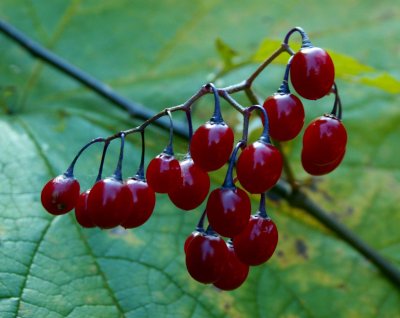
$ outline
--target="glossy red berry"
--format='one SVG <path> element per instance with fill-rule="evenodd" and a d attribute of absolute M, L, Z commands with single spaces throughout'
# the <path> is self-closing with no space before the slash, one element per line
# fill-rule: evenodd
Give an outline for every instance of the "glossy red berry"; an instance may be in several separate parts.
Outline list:
<path fill-rule="evenodd" d="M 258 215 L 251 216 L 249 223 L 244 231 L 234 238 L 233 243 L 235 252 L 240 261 L 246 264 L 254 266 L 259 265 L 267 261 L 273 254 L 276 248 L 278 240 L 278 232 L 275 224 L 271 219 L 262 217 Z"/>
<path fill-rule="evenodd" d="M 149 219 L 153 212 L 155 204 L 155 193 L 145 180 L 134 178 L 130 178 L 125 182 L 125 187 L 130 191 L 132 203 L 132 210 L 130 211 L 128 217 L 120 224 L 125 228 L 134 228 L 139 226 L 145 223 Z"/>
<path fill-rule="evenodd" d="M 324 115 L 312 121 L 305 130 L 303 137 L 303 149 L 304 155 L 310 163 L 318 165 L 326 165 L 335 162 L 344 154 L 347 141 L 347 133 L 345 128 L 341 121 L 332 115 Z"/>
<path fill-rule="evenodd" d="M 223 122 L 219 123 L 212 122 L 208 122 L 198 128 L 193 135 L 190 145 L 190 152 L 195 164 L 205 171 L 213 171 L 222 167 L 228 160 L 233 149 L 234 135 L 231 128 Z"/>
<path fill-rule="evenodd" d="M 207 173 L 201 169 L 193 162 L 192 158 L 188 157 L 180 162 L 181 176 L 182 177 L 178 178 L 179 184 L 172 191 L 167 194 L 175 206 L 184 210 L 191 210 L 199 206 L 205 199 L 208 193 L 210 186 L 210 179 Z"/>
<path fill-rule="evenodd" d="M 88 209 L 88 195 L 90 191 L 91 190 L 87 190 L 79 195 L 75 208 L 75 216 L 77 221 L 82 227 L 89 228 L 95 227 L 95 225 L 91 218 L 91 215 Z"/>
<path fill-rule="evenodd" d="M 345 151 L 335 160 L 327 164 L 319 165 L 312 162 L 312 159 L 309 158 L 307 154 L 303 149 L 301 156 L 301 159 L 302 165 L 305 171 L 310 174 L 315 176 L 319 176 L 327 174 L 331 172 L 339 166 L 343 159 L 345 154 Z"/>
<path fill-rule="evenodd" d="M 179 161 L 172 155 L 163 152 L 156 157 L 151 160 L 148 166 L 146 173 L 146 178 L 149 185 L 155 192 L 160 193 L 165 193 L 169 192 L 176 187 L 179 181 L 181 173 L 180 168 Z"/>
<path fill-rule="evenodd" d="M 110 177 L 96 182 L 92 188 L 88 196 L 88 209 L 90 213 L 92 221 L 100 228 L 107 229 L 115 227 L 122 224 L 128 217 L 133 208 L 132 207 L 132 196 L 130 191 L 120 180 Z"/>
<path fill-rule="evenodd" d="M 79 182 L 73 177 L 69 177 L 63 174 L 47 182 L 47 183 L 43 188 L 41 194 L 41 201 L 44 208 L 50 213 L 54 215 L 59 215 L 64 214 L 68 212 L 74 208 L 77 200 L 79 196 L 80 188 Z"/>
<path fill-rule="evenodd" d="M 212 283 L 218 280 L 222 273 L 228 252 L 226 244 L 219 236 L 211 235 L 203 233 L 203 234 L 195 236 L 189 244 L 186 254 L 186 266 L 189 273 L 196 281 L 206 284 Z"/>
<path fill-rule="evenodd" d="M 250 193 L 263 193 L 275 185 L 280 177 L 281 176 L 283 164 L 282 157 L 279 151 L 272 145 L 259 140 L 248 146 L 243 150 L 238 159 L 236 169 L 237 173 L 237 177 L 242 186 Z"/>
<path fill-rule="evenodd" d="M 213 283 L 217 288 L 228 291 L 236 289 L 242 285 L 246 279 L 248 275 L 249 271 L 249 265 L 242 263 L 238 258 L 232 246 L 228 244 L 228 254 L 225 263 L 223 271 L 218 280 Z"/>
<path fill-rule="evenodd" d="M 184 245 L 184 251 L 186 255 L 188 248 L 188 247 L 194 238 L 199 235 L 203 233 L 204 232 L 200 232 L 196 230 L 197 231 L 193 231 L 186 239 Z"/>
<path fill-rule="evenodd" d="M 210 193 L 207 203 L 206 209 L 207 213 L 207 217 L 212 228 L 219 234 L 226 237 L 234 237 L 246 228 L 251 212 L 251 203 L 248 194 L 239 188 L 226 188 L 222 187 L 214 190 Z"/>
<path fill-rule="evenodd" d="M 316 47 L 304 47 L 294 55 L 291 62 L 290 73 L 291 82 L 294 88 L 299 95 L 307 99 L 314 100 L 321 98 L 328 94 L 333 86 L 335 74 L 334 67 L 332 60 L 328 53 L 323 49 Z"/>
<path fill-rule="evenodd" d="M 305 114 L 303 105 L 299 98 L 292 94 L 286 94 L 276 93 L 266 99 L 263 105 L 264 109 L 267 111 L 269 122 L 269 133 L 271 138 L 280 141 L 287 141 L 296 137 L 303 127 Z"/>

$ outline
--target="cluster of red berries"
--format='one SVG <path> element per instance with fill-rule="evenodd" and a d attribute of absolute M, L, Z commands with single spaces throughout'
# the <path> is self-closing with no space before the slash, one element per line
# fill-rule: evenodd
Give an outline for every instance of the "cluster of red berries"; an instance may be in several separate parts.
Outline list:
<path fill-rule="evenodd" d="M 278 240 L 278 232 L 275 224 L 267 214 L 265 206 L 265 193 L 275 185 L 281 176 L 283 165 L 282 155 L 270 140 L 285 141 L 293 139 L 300 133 L 304 123 L 304 108 L 299 98 L 290 93 L 288 85 L 289 73 L 292 85 L 300 96 L 307 99 L 319 99 L 333 91 L 336 97 L 332 113 L 316 119 L 306 128 L 303 138 L 303 148 L 301 158 L 304 169 L 311 174 L 320 175 L 330 172 L 338 166 L 344 156 L 347 138 L 346 131 L 341 121 L 341 103 L 334 80 L 334 65 L 326 51 L 312 46 L 304 32 L 296 28 L 303 36 L 303 45 L 300 51 L 293 55 L 289 60 L 282 85 L 276 93 L 266 99 L 263 107 L 255 105 L 244 109 L 244 127 L 248 126 L 249 115 L 255 110 L 262 114 L 264 129 L 260 138 L 251 144 L 247 144 L 247 133 L 234 147 L 234 132 L 223 120 L 220 108 L 219 91 L 210 83 L 204 87 L 214 94 L 215 102 L 214 114 L 208 122 L 198 128 L 191 137 L 188 154 L 180 161 L 175 158 L 172 145 L 172 120 L 170 111 L 166 111 L 171 121 L 170 141 L 163 152 L 151 160 L 144 174 L 144 139 L 142 139 L 142 160 L 136 176 L 123 181 L 121 171 L 125 133 L 117 134 L 121 141 L 121 149 L 117 168 L 112 176 L 102 180 L 101 175 L 104 158 L 110 139 L 96 139 L 83 147 L 65 173 L 49 181 L 42 190 L 41 201 L 46 210 L 55 215 L 64 214 L 75 208 L 76 221 L 84 227 L 98 227 L 105 229 L 121 226 L 125 228 L 138 227 L 147 221 L 154 210 L 156 193 L 166 193 L 176 207 L 185 210 L 193 210 L 202 204 L 208 196 L 205 209 L 195 230 L 185 241 L 186 266 L 189 273 L 195 280 L 206 284 L 210 283 L 223 290 L 231 290 L 239 287 L 246 279 L 250 266 L 256 266 L 266 262 L 274 253 Z M 104 150 L 97 180 L 91 189 L 81 193 L 79 184 L 73 175 L 74 164 L 84 149 L 96 142 L 104 142 Z M 210 184 L 209 172 L 222 168 L 228 162 L 226 177 L 222 185 L 209 194 Z M 253 215 L 249 194 L 260 194 L 259 210 Z M 205 217 L 208 221 L 208 228 L 204 228 Z"/>

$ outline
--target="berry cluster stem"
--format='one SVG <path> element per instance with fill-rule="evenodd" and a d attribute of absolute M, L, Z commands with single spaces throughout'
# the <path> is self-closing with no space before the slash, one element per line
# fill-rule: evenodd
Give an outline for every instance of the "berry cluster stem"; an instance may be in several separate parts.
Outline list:
<path fill-rule="evenodd" d="M 268 217 L 268 215 L 266 211 L 266 195 L 265 193 L 261 193 L 260 196 L 259 208 L 258 213 L 261 217 L 266 218 Z"/>
<path fill-rule="evenodd" d="M 105 139 L 100 137 L 92 140 L 82 147 L 77 154 L 64 174 L 67 177 L 73 177 L 73 173 L 75 165 L 77 161 L 83 152 L 92 145 L 99 142 L 104 142 L 105 140 Z"/>
<path fill-rule="evenodd" d="M 113 175 L 114 178 L 122 182 L 123 178 L 122 177 L 122 164 L 124 151 L 125 139 L 125 135 L 124 133 L 120 133 L 120 150 L 119 157 L 118 161 L 117 166 Z"/>
<path fill-rule="evenodd" d="M 135 177 L 141 180 L 144 180 L 145 178 L 144 168 L 145 156 L 145 134 L 144 130 L 142 131 L 141 132 L 141 157 L 139 167 Z"/>
<path fill-rule="evenodd" d="M 96 178 L 96 182 L 101 180 L 102 179 L 102 175 L 103 169 L 105 158 L 108 148 L 108 147 L 110 143 L 106 141 L 104 144 L 102 154 L 101 161 L 99 167 L 98 174 Z"/>
<path fill-rule="evenodd" d="M 206 215 L 206 210 L 205 208 L 200 218 L 199 219 L 198 223 L 196 227 L 196 230 L 199 232 L 204 232 L 204 222 Z"/>
<path fill-rule="evenodd" d="M 211 121 L 218 124 L 224 122 L 221 112 L 220 106 L 219 93 L 214 84 L 210 83 L 206 85 L 211 89 L 211 90 L 214 95 L 214 102 L 215 106 L 214 107 L 214 111 Z"/>
<path fill-rule="evenodd" d="M 236 157 L 239 150 L 240 149 L 246 145 L 246 141 L 242 140 L 241 139 L 236 145 L 233 151 L 229 160 L 229 163 L 227 172 L 222 187 L 225 188 L 235 188 L 235 186 L 233 178 L 233 169 L 236 161 Z"/>
<path fill-rule="evenodd" d="M 312 45 L 310 40 L 306 32 L 300 27 L 296 27 L 292 29 L 286 34 L 286 35 L 284 39 L 284 44 L 288 45 L 289 40 L 291 35 L 296 32 L 300 33 L 300 34 L 302 38 L 302 47 L 311 47 Z"/>
<path fill-rule="evenodd" d="M 169 133 L 169 140 L 167 145 L 163 152 L 167 154 L 172 155 L 174 154 L 173 147 L 174 126 L 174 124 L 172 119 L 172 115 L 170 111 L 168 110 L 167 109 L 167 114 L 170 122 Z M 141 130 L 141 133 L 145 131 L 143 130 Z"/>
<path fill-rule="evenodd" d="M 334 105 L 332 111 L 331 110 L 331 115 L 336 116 L 340 121 L 342 117 L 342 106 L 341 101 L 336 83 L 335 82 L 332 90 L 335 95 Z"/>

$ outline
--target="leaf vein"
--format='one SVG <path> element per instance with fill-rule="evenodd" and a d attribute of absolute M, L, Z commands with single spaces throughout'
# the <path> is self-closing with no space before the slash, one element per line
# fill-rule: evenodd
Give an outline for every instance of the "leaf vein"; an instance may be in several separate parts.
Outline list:
<path fill-rule="evenodd" d="M 106 259 L 109 259 L 122 261 L 136 263 L 141 265 L 152 269 L 166 276 L 173 284 L 175 286 L 185 295 L 186 295 L 195 301 L 195 303 L 199 304 L 209 315 L 208 317 L 215 317 L 215 316 L 209 309 L 206 305 L 197 298 L 192 295 L 183 289 L 180 285 L 173 277 L 173 276 L 161 269 L 152 264 L 139 260 L 134 260 L 121 257 L 113 256 L 104 256 L 100 258 Z"/>
<path fill-rule="evenodd" d="M 89 255 L 93 260 L 95 266 L 103 282 L 104 287 L 110 295 L 111 299 L 119 313 L 120 318 L 121 317 L 125 317 L 125 313 L 120 303 L 116 297 L 114 292 L 110 285 L 109 284 L 106 275 L 103 271 L 88 242 L 86 237 L 83 235 L 82 230 L 79 225 L 75 222 L 74 222 L 80 237 Z M 70 217 L 73 218 L 73 216 Z"/>
<path fill-rule="evenodd" d="M 49 222 L 43 230 L 34 249 L 32 253 L 32 255 L 28 263 L 27 270 L 27 272 L 22 283 L 21 289 L 19 294 L 18 296 L 18 300 L 16 308 L 17 308 L 16 316 L 19 316 L 19 313 L 21 309 L 22 299 L 25 290 L 27 286 L 28 279 L 31 275 L 31 269 L 39 250 L 45 236 L 53 223 L 55 219 L 55 218 Z"/>

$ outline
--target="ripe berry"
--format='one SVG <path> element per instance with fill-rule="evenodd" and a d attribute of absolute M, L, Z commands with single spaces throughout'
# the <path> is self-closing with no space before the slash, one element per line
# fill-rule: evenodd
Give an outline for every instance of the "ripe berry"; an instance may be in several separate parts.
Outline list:
<path fill-rule="evenodd" d="M 147 183 L 145 180 L 134 178 L 130 178 L 125 182 L 125 187 L 130 191 L 132 203 L 132 210 L 130 211 L 128 217 L 120 224 L 125 228 L 132 228 L 137 227 L 145 223 L 149 219 L 153 212 L 155 204 L 155 194 L 153 190 Z"/>
<path fill-rule="evenodd" d="M 203 202 L 207 195 L 210 187 L 210 180 L 208 174 L 197 166 L 193 161 L 191 157 L 187 157 L 182 161 L 180 163 L 181 175 L 178 179 L 178 185 L 169 192 L 168 196 L 175 206 L 184 210 L 191 210 L 199 206 Z"/>
<path fill-rule="evenodd" d="M 214 96 L 214 113 L 210 120 L 206 123 L 198 128 L 191 138 L 190 148 L 190 152 L 194 162 L 202 169 L 205 171 L 213 171 L 218 169 L 224 165 L 228 160 L 233 148 L 234 136 L 232 129 L 226 125 L 223 119 L 220 107 L 219 94 L 215 86 L 211 82 L 205 86 L 213 92 Z"/>
<path fill-rule="evenodd" d="M 320 165 L 313 163 L 311 159 L 308 157 L 307 153 L 303 150 L 301 155 L 301 159 L 302 165 L 305 171 L 310 174 L 315 176 L 319 176 L 324 175 L 331 172 L 332 171 L 337 168 L 343 159 L 345 154 L 345 151 L 336 159 L 328 164 Z"/>
<path fill-rule="evenodd" d="M 90 213 L 92 221 L 99 227 L 105 229 L 116 227 L 126 220 L 133 208 L 132 195 L 128 188 L 119 180 L 115 178 L 109 177 L 95 183 L 88 196 L 88 209 Z"/>
<path fill-rule="evenodd" d="M 203 233 L 194 237 L 187 248 L 186 257 L 186 266 L 189 273 L 194 279 L 201 283 L 207 284 L 212 283 L 218 280 L 222 273 L 224 268 L 224 264 L 227 257 L 228 252 L 226 244 L 219 236 Z"/>
<path fill-rule="evenodd" d="M 335 162 L 344 154 L 347 141 L 347 135 L 346 130 L 341 121 L 332 115 L 324 115 L 312 121 L 305 130 L 303 137 L 303 149 L 304 155 L 310 163 L 318 165 L 326 165 Z"/>
<path fill-rule="evenodd" d="M 283 163 L 281 154 L 274 146 L 261 140 L 258 140 L 244 149 L 238 158 L 236 170 L 237 172 L 237 177 L 242 186 L 250 193 L 263 193 L 275 185 L 280 177 L 282 172 Z"/>
<path fill-rule="evenodd" d="M 91 218 L 90 211 L 89 213 L 88 206 L 88 195 L 90 191 L 91 190 L 88 190 L 84 192 L 79 195 L 75 208 L 75 216 L 77 221 L 82 227 L 89 228 L 95 227 L 95 225 Z"/>
<path fill-rule="evenodd" d="M 265 218 L 258 215 L 253 215 L 250 219 L 249 223 L 244 231 L 234 238 L 233 243 L 235 252 L 240 261 L 246 264 L 254 266 L 259 265 L 267 261 L 273 254 L 277 245 L 278 239 L 278 232 L 275 223 L 269 218 Z"/>
<path fill-rule="evenodd" d="M 146 178 L 149 185 L 155 192 L 160 193 L 165 193 L 169 192 L 176 187 L 179 181 L 181 173 L 179 163 L 177 159 L 171 154 L 163 152 L 156 157 L 151 160 L 148 166 L 146 173 Z"/>
<path fill-rule="evenodd" d="M 317 47 L 307 46 L 300 49 L 293 57 L 291 62 L 290 71 L 291 82 L 294 88 L 299 95 L 307 99 L 314 100 L 321 98 L 329 93 L 333 85 L 335 73 L 332 59 L 326 51 Z"/>
<path fill-rule="evenodd" d="M 233 290 L 239 287 L 243 284 L 247 277 L 249 272 L 249 265 L 242 263 L 238 258 L 234 250 L 232 245 L 228 243 L 228 254 L 225 263 L 223 271 L 218 280 L 213 283 L 217 288 L 224 290 Z"/>
<path fill-rule="evenodd" d="M 54 215 L 59 215 L 64 214 L 68 212 L 74 208 L 77 200 L 79 196 L 80 188 L 79 182 L 74 178 L 63 174 L 47 182 L 47 184 L 43 188 L 41 194 L 41 201 L 44 208 L 50 213 Z"/>
<path fill-rule="evenodd" d="M 292 94 L 275 93 L 274 95 L 268 97 L 263 104 L 264 109 L 267 111 L 269 122 L 269 131 L 270 137 L 279 141 L 287 141 L 296 137 L 303 127 L 305 115 L 303 105 L 299 98 Z"/>
<path fill-rule="evenodd" d="M 238 188 L 226 188 L 222 187 L 212 191 L 208 199 L 206 209 L 209 222 L 212 228 L 219 234 L 226 237 L 234 237 L 246 228 L 251 212 L 251 202 L 246 192 Z"/>
<path fill-rule="evenodd" d="M 220 123 L 209 121 L 197 129 L 193 135 L 190 145 L 190 152 L 195 164 L 205 171 L 213 171 L 222 167 L 228 160 L 233 148 L 234 136 L 232 129 L 223 122 Z"/>
<path fill-rule="evenodd" d="M 194 238 L 195 237 L 203 233 L 204 231 L 201 232 L 196 230 L 197 231 L 193 231 L 186 239 L 184 245 L 184 251 L 186 255 L 188 248 L 188 247 Z"/>

